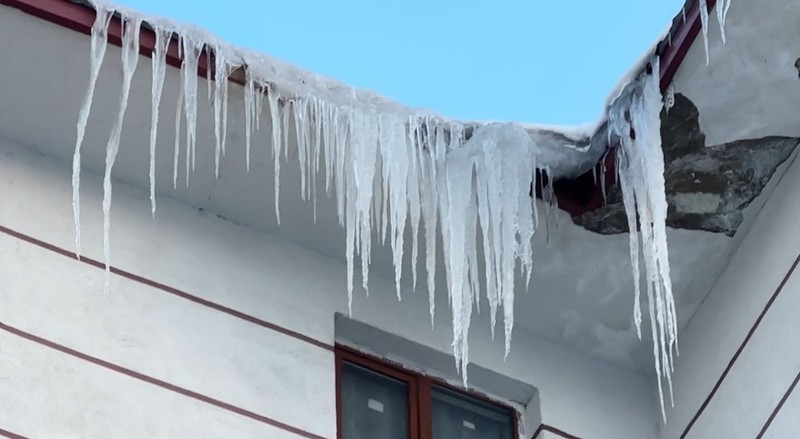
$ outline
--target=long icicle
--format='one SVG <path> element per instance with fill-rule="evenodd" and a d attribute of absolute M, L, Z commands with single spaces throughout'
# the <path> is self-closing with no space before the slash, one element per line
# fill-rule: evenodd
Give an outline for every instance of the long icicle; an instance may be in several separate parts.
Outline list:
<path fill-rule="evenodd" d="M 726 28 L 727 15 L 731 4 L 731 0 L 720 0 L 716 5 L 718 22 L 720 30 L 722 43 L 726 45 L 727 40 L 725 26 Z"/>
<path fill-rule="evenodd" d="M 245 133 L 246 143 L 245 147 L 246 159 L 246 170 L 250 172 L 251 150 L 251 138 L 253 133 L 254 123 L 257 119 L 256 110 L 256 86 L 250 69 L 246 69 L 245 73 L 246 77 L 244 94 L 245 110 Z"/>
<path fill-rule="evenodd" d="M 665 194 L 664 165 L 660 131 L 660 113 L 663 107 L 663 98 L 660 93 L 658 75 L 660 69 L 658 57 L 654 57 L 643 76 L 633 87 L 627 98 L 615 104 L 609 112 L 609 129 L 612 135 L 619 139 L 618 159 L 619 167 L 619 179 L 631 234 L 630 242 L 635 291 L 634 320 L 637 326 L 637 333 L 641 338 L 639 300 L 639 233 L 641 237 L 641 248 L 645 263 L 646 286 L 653 344 L 655 366 L 663 421 L 666 422 L 662 376 L 665 380 L 673 403 L 672 374 L 674 367 L 673 350 L 677 350 L 677 319 L 672 290 L 666 232 L 667 203 Z"/>
<path fill-rule="evenodd" d="M 220 45 L 216 45 L 214 52 L 215 67 L 213 104 L 214 114 L 214 131 L 216 144 L 215 153 L 215 178 L 219 177 L 220 158 L 224 153 L 227 122 L 227 87 L 229 72 L 229 66 L 225 55 Z"/>
<path fill-rule="evenodd" d="M 151 111 L 150 154 L 149 175 L 151 210 L 152 216 L 155 217 L 156 208 L 155 185 L 155 157 L 159 115 L 159 109 L 166 72 L 166 53 L 171 39 L 172 31 L 155 25 L 154 29 L 156 40 L 152 60 Z"/>
<path fill-rule="evenodd" d="M 187 153 L 186 160 L 186 185 L 188 188 L 190 171 L 194 168 L 194 163 L 196 148 L 197 106 L 198 72 L 199 60 L 204 44 L 199 37 L 192 35 L 184 35 L 182 39 L 183 51 L 182 75 L 183 81 L 183 94 L 186 124 L 186 149 Z"/>
<path fill-rule="evenodd" d="M 119 108 L 116 120 L 106 147 L 105 173 L 103 183 L 104 193 L 102 205 L 103 213 L 103 232 L 105 267 L 105 275 L 104 290 L 107 294 L 109 289 L 111 256 L 110 247 L 110 214 L 112 194 L 111 174 L 119 148 L 122 127 L 128 103 L 132 78 L 137 66 L 139 57 L 139 38 L 142 21 L 141 17 L 123 17 L 122 58 L 123 82 Z"/>
<path fill-rule="evenodd" d="M 79 114 L 77 125 L 77 135 L 72 167 L 73 211 L 75 230 L 75 248 L 76 256 L 80 259 L 81 253 L 80 189 L 81 147 L 84 139 L 86 127 L 91 109 L 96 84 L 106 51 L 108 38 L 108 28 L 114 11 L 101 6 L 97 8 L 96 18 L 92 27 L 91 36 L 90 79 Z"/>
<path fill-rule="evenodd" d="M 279 107 L 278 96 L 274 87 L 267 88 L 267 95 L 271 124 L 272 135 L 271 142 L 271 146 L 274 168 L 274 207 L 277 223 L 280 224 L 280 211 L 279 207 L 280 185 L 280 155 L 283 136 L 281 131 L 282 123 L 282 118 L 279 112 Z"/>
<path fill-rule="evenodd" d="M 701 22 L 701 27 L 703 38 L 706 60 L 707 66 L 710 62 L 709 47 L 708 35 L 709 25 L 709 12 L 707 4 L 707 0 L 699 0 L 699 7 Z"/>

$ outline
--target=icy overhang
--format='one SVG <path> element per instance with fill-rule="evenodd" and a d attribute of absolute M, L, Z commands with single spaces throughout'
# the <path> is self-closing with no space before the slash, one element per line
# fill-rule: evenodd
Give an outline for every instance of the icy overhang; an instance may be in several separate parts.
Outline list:
<path fill-rule="evenodd" d="M 90 117 L 103 128 L 87 131 L 86 142 L 79 142 L 76 172 L 76 188 L 80 188 L 80 165 L 106 173 L 105 201 L 106 229 L 110 228 L 112 178 L 140 182 L 149 161 L 154 192 L 189 198 L 198 206 L 206 196 L 225 194 L 214 211 L 226 211 L 225 205 L 249 203 L 270 187 L 259 177 L 257 186 L 243 178 L 233 185 L 213 176 L 223 174 L 245 175 L 252 167 L 269 167 L 302 181 L 297 198 L 313 199 L 315 218 L 318 195 L 330 190 L 333 198 L 319 213 L 345 225 L 350 281 L 361 271 L 366 288 L 373 240 L 390 242 L 398 285 L 409 246 L 414 260 L 418 253 L 425 254 L 428 277 L 445 265 L 453 315 L 456 358 L 466 368 L 467 335 L 475 296 L 486 291 L 493 309 L 503 308 L 507 343 L 512 332 L 514 293 L 522 283 L 513 271 L 517 265 L 529 276 L 533 257 L 529 240 L 539 225 L 536 209 L 526 191 L 539 172 L 548 187 L 536 189 L 547 195 L 553 179 L 580 175 L 598 162 L 611 143 L 627 150 L 628 165 L 621 168 L 636 195 L 634 204 L 626 203 L 628 218 L 635 220 L 639 202 L 655 212 L 644 238 L 643 252 L 650 257 L 644 271 L 661 286 L 654 300 L 662 305 L 657 326 L 653 317 L 653 332 L 662 335 L 657 363 L 665 366 L 658 372 L 668 375 L 676 327 L 670 303 L 669 272 L 664 270 L 666 255 L 663 200 L 659 198 L 658 159 L 660 155 L 657 118 L 652 115 L 661 108 L 657 63 L 649 52 L 609 98 L 613 124 L 602 121 L 583 130 L 454 121 L 426 111 L 409 109 L 370 92 L 356 90 L 261 55 L 234 48 L 195 28 L 177 25 L 167 20 L 143 17 L 129 10 L 98 5 L 101 12 L 92 35 L 94 70 L 89 90 L 108 112 Z M 112 65 L 123 74 L 110 79 L 100 66 L 106 40 L 121 43 L 122 49 L 107 50 L 116 57 Z M 146 77 L 149 103 L 129 91 L 131 87 L 142 91 L 142 69 L 152 69 Z M 126 142 L 118 137 L 133 118 L 140 132 L 123 134 L 138 139 Z M 478 280 L 479 265 L 492 274 L 483 288 Z M 172 126 L 165 142 L 162 130 L 165 121 L 182 122 L 183 127 Z M 142 120 L 153 111 L 152 103 L 162 112 L 151 125 Z M 281 194 L 279 172 L 274 172 L 275 206 Z M 211 141 L 198 143 L 198 132 L 211 127 Z M 64 155 L 64 140 L 40 142 L 55 145 L 57 155 Z M 444 262 L 437 260 L 436 244 L 441 237 L 444 245 Z M 227 113 L 245 123 L 235 128 L 229 127 Z M 142 22 L 149 22 L 154 33 L 140 33 Z M 293 203 L 285 202 L 279 206 L 285 218 Z M 481 228 L 484 242 L 476 242 L 476 228 Z M 139 57 L 140 51 L 152 56 L 152 64 Z M 181 66 L 181 78 L 167 64 Z M 229 75 L 242 86 L 228 86 Z M 245 150 L 231 151 L 233 140 Z M 106 242 L 106 258 L 111 257 L 111 244 Z M 155 127 L 156 141 L 146 135 Z M 81 205 L 76 196 L 76 219 Z M 40 133 L 29 136 L 36 144 Z M 461 158 L 463 150 L 475 153 Z M 111 20 L 112 11 L 122 20 Z M 360 271 L 353 267 L 360 257 Z M 123 98 L 118 100 L 121 81 Z"/>

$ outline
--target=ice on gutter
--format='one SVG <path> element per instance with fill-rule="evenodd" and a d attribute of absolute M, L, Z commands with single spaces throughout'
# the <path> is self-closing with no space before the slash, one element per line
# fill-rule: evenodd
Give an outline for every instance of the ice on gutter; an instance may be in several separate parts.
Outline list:
<path fill-rule="evenodd" d="M 263 114 L 268 117 L 275 176 L 275 213 L 280 221 L 279 195 L 281 162 L 286 159 L 290 140 L 298 147 L 303 198 L 316 203 L 317 179 L 324 179 L 325 195 L 335 197 L 339 222 L 346 230 L 347 286 L 348 306 L 352 305 L 356 264 L 361 272 L 362 286 L 367 292 L 373 235 L 390 242 L 399 299 L 406 226 L 412 229 L 411 257 L 413 283 L 417 284 L 416 262 L 423 242 L 432 322 L 434 313 L 437 234 L 441 234 L 448 294 L 453 320 L 453 347 L 455 360 L 466 385 L 469 359 L 468 339 L 473 310 L 481 292 L 488 297 L 493 334 L 498 311 L 502 310 L 506 356 L 510 350 L 514 316 L 515 276 L 519 269 L 528 288 L 533 260 L 532 238 L 540 224 L 535 200 L 528 191 L 538 171 L 553 179 L 576 176 L 592 169 L 611 144 L 617 146 L 618 170 L 631 232 L 631 255 L 636 283 L 634 319 L 640 336 L 639 283 L 639 254 L 644 255 L 644 273 L 660 392 L 662 376 L 670 387 L 674 353 L 677 349 L 677 326 L 671 288 L 666 237 L 666 214 L 659 116 L 663 104 L 659 88 L 658 58 L 649 51 L 614 91 L 600 120 L 589 126 L 569 129 L 519 124 L 460 122 L 426 111 L 410 109 L 371 92 L 359 90 L 296 68 L 264 55 L 230 46 L 209 33 L 164 19 L 147 17 L 133 11 L 98 0 L 92 3 L 98 14 L 91 34 L 90 81 L 78 120 L 73 172 L 73 203 L 76 231 L 76 252 L 80 255 L 80 153 L 95 86 L 105 54 L 111 14 L 118 14 L 123 23 L 123 84 L 119 111 L 107 148 L 103 206 L 105 263 L 110 265 L 111 172 L 118 149 L 131 78 L 136 71 L 139 25 L 145 21 L 156 33 L 153 63 L 150 147 L 150 190 L 152 215 L 156 214 L 154 156 L 169 39 L 176 38 L 183 58 L 174 143 L 173 186 L 177 185 L 179 159 L 184 161 L 187 186 L 195 165 L 195 144 L 198 86 L 197 72 L 203 52 L 213 63 L 214 80 L 206 92 L 212 97 L 215 132 L 215 172 L 226 149 L 229 74 L 240 67 L 245 71 L 246 156 L 249 164 L 250 139 Z M 185 121 L 185 149 L 181 158 L 180 121 Z"/>

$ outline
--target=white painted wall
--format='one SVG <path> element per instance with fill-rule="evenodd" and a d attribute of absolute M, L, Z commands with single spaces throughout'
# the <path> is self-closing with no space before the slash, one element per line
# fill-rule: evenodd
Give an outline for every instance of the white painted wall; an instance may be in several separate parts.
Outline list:
<path fill-rule="evenodd" d="M 800 2 L 785 0 L 732 0 L 726 23 L 726 44 L 723 45 L 715 10 L 711 15 L 709 30 L 709 43 L 710 61 L 707 66 L 702 34 L 693 44 L 674 79 L 675 91 L 687 95 L 698 107 L 700 127 L 706 135 L 706 145 L 715 145 L 748 138 L 758 138 L 770 135 L 800 137 L 800 126 L 797 122 L 797 104 L 800 100 L 800 81 L 795 63 L 800 55 L 800 41 L 796 36 L 796 24 L 800 18 Z"/>
<path fill-rule="evenodd" d="M 800 137 L 796 107 L 800 97 L 800 82 L 795 64 L 800 52 L 794 24 L 800 16 L 800 3 L 787 1 L 754 0 L 732 2 L 726 26 L 727 44 L 723 46 L 715 13 L 712 14 L 709 38 L 710 62 L 707 66 L 701 34 L 690 49 L 675 78 L 676 91 L 683 93 L 698 107 L 700 124 L 708 145 L 773 135 Z M 748 227 L 740 228 L 740 245 L 703 304 L 681 334 L 681 354 L 677 361 L 675 375 L 675 408 L 668 411 L 668 424 L 660 428 L 663 439 L 679 438 L 707 397 L 800 252 L 798 188 L 800 184 L 800 166 L 794 162 L 781 168 L 788 170 Z M 797 343 L 798 326 L 796 312 L 800 303 L 800 273 L 794 272 L 691 431 L 686 438 L 755 438 L 800 370 L 800 347 Z M 800 438 L 800 424 L 796 421 L 800 400 L 796 392 L 790 396 L 764 437 L 781 438 Z"/>
<path fill-rule="evenodd" d="M 109 296 L 103 297 L 103 271 L 0 233 L 0 321 L 49 340 L 324 437 L 335 438 L 335 388 L 332 352 L 114 275 Z M 346 312 L 345 269 L 341 263 L 167 199 L 160 199 L 156 218 L 152 220 L 146 191 L 116 184 L 112 212 L 112 265 L 257 317 L 332 345 L 334 341 L 334 313 Z M 31 437 L 297 437 L 286 432 L 87 363 L 0 330 L 0 428 Z M 476 324 L 471 334 L 471 358 L 478 364 L 539 388 L 542 421 L 577 436 L 594 439 L 655 438 L 657 430 L 652 384 L 647 378 L 612 367 L 555 344 L 537 341 L 523 331 L 516 331 L 513 352 L 506 363 L 502 358 L 502 341 L 490 342 L 487 324 Z M 73 249 L 70 173 L 68 164 L 36 154 L 32 148 L 0 140 L 0 225 L 66 249 Z M 451 333 L 446 297 L 440 296 L 435 332 L 429 326 L 427 294 L 407 292 L 398 304 L 391 282 L 377 278 L 371 281 L 371 297 L 356 296 L 353 317 L 389 332 L 449 353 Z M 101 221 L 99 177 L 83 174 L 83 254 L 102 261 Z"/>
<path fill-rule="evenodd" d="M 708 297 L 681 335 L 681 354 L 677 361 L 675 375 L 675 408 L 667 413 L 669 422 L 662 430 L 662 439 L 678 438 L 711 390 L 800 252 L 800 236 L 797 226 L 800 221 L 800 206 L 797 189 L 800 185 L 800 161 L 791 163 L 773 193 L 755 219 L 749 233 L 744 239 Z M 800 271 L 795 271 L 757 329 L 705 411 L 686 438 L 755 438 L 800 370 L 800 346 L 797 342 L 798 326 L 797 311 L 800 307 Z M 800 438 L 797 414 L 800 404 L 796 390 L 769 429 L 766 437 L 781 438 Z"/>

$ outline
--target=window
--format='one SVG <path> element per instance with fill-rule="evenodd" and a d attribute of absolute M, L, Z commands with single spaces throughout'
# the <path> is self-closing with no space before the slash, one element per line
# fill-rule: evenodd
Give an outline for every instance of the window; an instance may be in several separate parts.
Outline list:
<path fill-rule="evenodd" d="M 517 439 L 516 414 L 512 409 L 463 392 L 431 378 L 417 374 L 341 347 L 336 347 L 338 439 Z"/>

